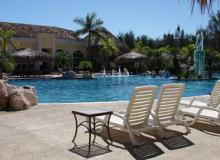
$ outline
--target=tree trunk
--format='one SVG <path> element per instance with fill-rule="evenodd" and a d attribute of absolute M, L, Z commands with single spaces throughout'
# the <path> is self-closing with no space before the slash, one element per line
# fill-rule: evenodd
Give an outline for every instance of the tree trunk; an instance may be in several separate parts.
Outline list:
<path fill-rule="evenodd" d="M 91 51 L 90 53 L 91 49 L 90 51 L 91 47 L 90 44 L 91 46 L 91 34 L 90 30 L 88 36 L 88 40 L 87 53 L 87 58 L 86 56 L 87 60 L 91 60 Z"/>

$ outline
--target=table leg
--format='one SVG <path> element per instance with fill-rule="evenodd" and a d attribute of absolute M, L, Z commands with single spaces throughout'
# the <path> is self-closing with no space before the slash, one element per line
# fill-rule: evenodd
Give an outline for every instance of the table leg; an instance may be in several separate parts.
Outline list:
<path fill-rule="evenodd" d="M 76 115 L 74 113 L 75 123 L 75 131 L 74 136 L 72 142 L 73 142 L 75 146 L 74 147 L 76 146 L 75 140 L 76 138 L 76 136 L 78 132 L 78 123 Z"/>
<path fill-rule="evenodd" d="M 88 149 L 90 152 L 91 144 L 91 136 L 92 132 L 91 125 L 91 117 L 89 117 L 89 125 L 88 123 L 89 127 L 89 149 Z"/>
<path fill-rule="evenodd" d="M 93 124 L 94 132 L 93 145 L 95 143 L 96 135 L 96 128 L 95 117 L 93 117 Z"/>

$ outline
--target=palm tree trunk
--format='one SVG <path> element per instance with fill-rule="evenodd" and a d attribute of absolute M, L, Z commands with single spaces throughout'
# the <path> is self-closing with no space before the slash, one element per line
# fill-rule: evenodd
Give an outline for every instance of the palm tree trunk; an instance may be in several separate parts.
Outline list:
<path fill-rule="evenodd" d="M 91 60 L 91 33 L 89 30 L 88 39 L 87 54 L 87 57 L 85 57 L 89 60 Z"/>
<path fill-rule="evenodd" d="M 6 53 L 7 47 L 7 43 L 5 39 L 3 39 L 3 52 Z"/>

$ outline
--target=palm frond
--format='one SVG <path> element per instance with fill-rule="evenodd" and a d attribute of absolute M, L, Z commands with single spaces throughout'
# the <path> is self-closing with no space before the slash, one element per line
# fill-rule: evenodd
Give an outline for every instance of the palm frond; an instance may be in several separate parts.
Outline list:
<path fill-rule="evenodd" d="M 85 26 L 86 24 L 84 19 L 79 17 L 76 17 L 73 21 L 78 24 L 82 26 Z"/>
<path fill-rule="evenodd" d="M 81 28 L 83 29 L 76 30 L 75 33 L 77 35 L 83 35 L 87 33 L 88 33 L 88 32 L 87 28 Z"/>
<path fill-rule="evenodd" d="M 213 3 L 215 0 L 191 0 L 192 4 L 191 13 L 193 12 L 195 5 L 196 1 L 198 5 L 199 5 L 201 13 L 204 14 L 206 9 L 209 11 L 207 12 L 209 12 L 211 8 Z"/>

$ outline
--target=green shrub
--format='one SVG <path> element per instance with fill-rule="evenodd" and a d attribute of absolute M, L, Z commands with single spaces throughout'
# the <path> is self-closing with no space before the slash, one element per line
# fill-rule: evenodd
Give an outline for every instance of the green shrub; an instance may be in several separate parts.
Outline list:
<path fill-rule="evenodd" d="M 81 61 L 79 65 L 79 68 L 83 68 L 81 69 L 91 71 L 93 69 L 92 62 L 90 61 Z"/>

